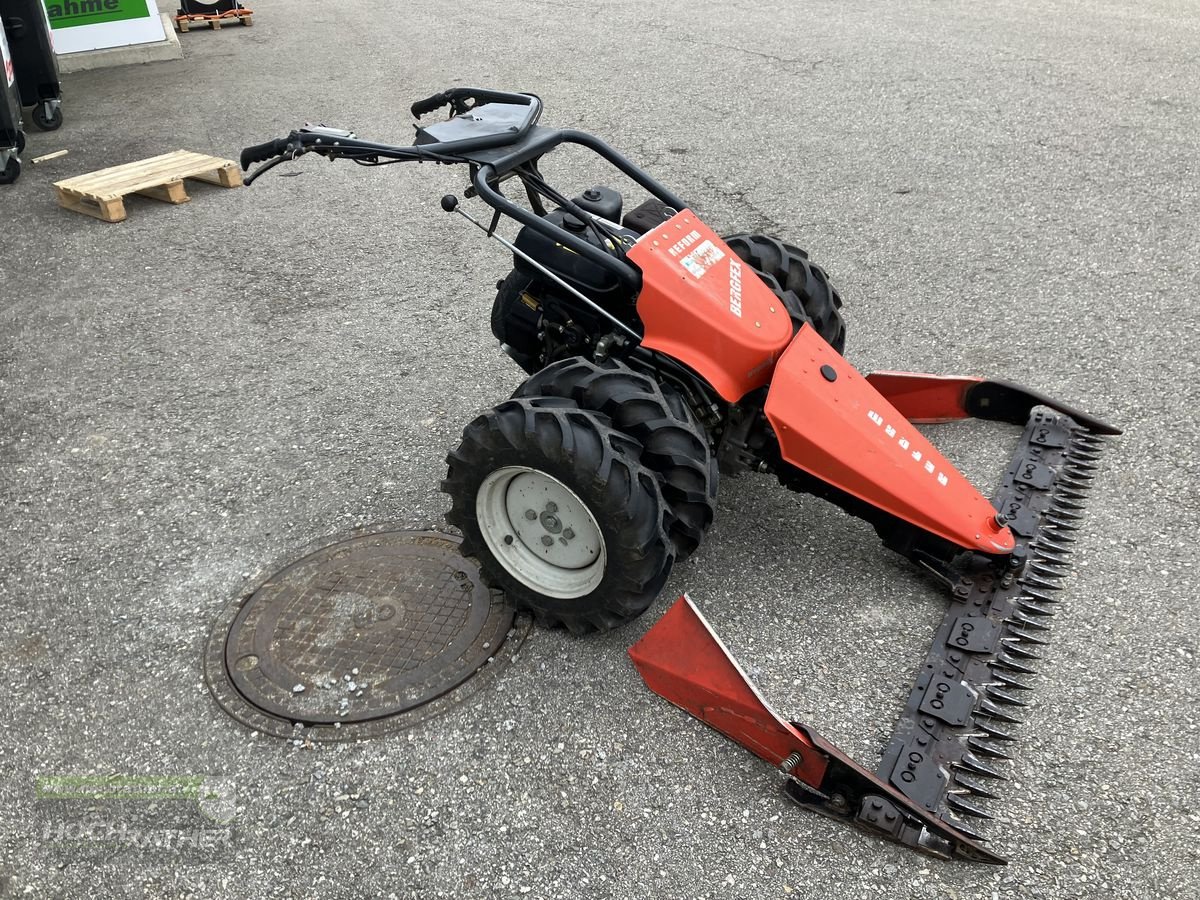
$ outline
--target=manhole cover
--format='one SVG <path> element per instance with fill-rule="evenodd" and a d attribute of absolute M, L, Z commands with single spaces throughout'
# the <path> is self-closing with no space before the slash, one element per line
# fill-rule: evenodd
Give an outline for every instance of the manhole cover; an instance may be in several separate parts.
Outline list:
<path fill-rule="evenodd" d="M 459 554 L 459 538 L 433 532 L 382 530 L 346 539 L 309 553 L 264 581 L 253 593 L 231 604 L 213 630 L 206 658 L 206 675 L 215 697 L 236 718 L 267 733 L 293 737 L 298 726 L 306 737 L 327 740 L 357 738 L 415 724 L 466 698 L 511 660 L 530 627 L 527 616 L 517 622 L 500 594 L 485 586 L 474 563 Z"/>

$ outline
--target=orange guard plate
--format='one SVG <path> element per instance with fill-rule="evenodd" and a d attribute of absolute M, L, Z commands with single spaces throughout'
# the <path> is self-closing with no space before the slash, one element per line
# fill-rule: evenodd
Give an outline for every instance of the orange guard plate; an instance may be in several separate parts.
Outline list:
<path fill-rule="evenodd" d="M 683 210 L 653 231 L 646 233 L 626 256 L 642 271 L 643 283 L 636 307 L 644 326 L 643 345 L 682 362 L 708 381 L 722 398 L 733 403 L 770 380 L 773 367 L 792 338 L 792 323 L 786 310 L 766 285 L 716 234 L 688 210 Z"/>
<path fill-rule="evenodd" d="M 809 326 L 802 327 L 776 366 L 765 406 L 766 415 L 778 438 L 784 460 L 849 493 L 956 544 L 991 554 L 1009 553 L 1014 545 L 1011 530 L 995 525 L 995 509 L 888 400 L 834 350 Z M 821 371 L 827 366 L 837 378 L 830 382 Z"/>

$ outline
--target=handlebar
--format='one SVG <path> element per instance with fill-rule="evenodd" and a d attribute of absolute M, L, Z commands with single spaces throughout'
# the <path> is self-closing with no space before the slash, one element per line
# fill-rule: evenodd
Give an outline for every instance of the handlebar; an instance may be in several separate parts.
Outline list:
<path fill-rule="evenodd" d="M 247 147 L 241 151 L 240 162 L 242 169 L 246 170 L 256 163 L 263 162 L 286 152 L 289 142 L 287 138 L 283 138 Z"/>
<path fill-rule="evenodd" d="M 410 110 L 414 117 L 419 118 L 444 106 L 451 105 L 455 114 L 464 113 L 468 108 L 465 102 L 469 100 L 475 101 L 471 108 L 487 103 L 502 103 L 518 105 L 530 105 L 533 101 L 531 95 L 474 88 L 453 88 L 413 103 Z"/>
<path fill-rule="evenodd" d="M 437 109 L 446 105 L 451 102 L 446 92 L 441 92 L 425 99 L 413 103 L 410 108 L 412 115 L 418 118 Z"/>

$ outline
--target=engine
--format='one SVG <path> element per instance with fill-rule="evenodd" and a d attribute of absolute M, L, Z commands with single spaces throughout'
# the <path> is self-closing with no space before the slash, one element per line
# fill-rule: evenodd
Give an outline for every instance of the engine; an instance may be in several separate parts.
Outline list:
<path fill-rule="evenodd" d="M 613 325 L 525 259 L 514 254 L 514 270 L 499 283 L 491 321 L 493 332 L 507 353 L 528 373 L 536 372 L 552 361 L 571 356 L 591 354 L 597 340 L 611 331 Z M 637 330 L 636 299 L 612 272 L 567 249 L 534 228 L 523 227 L 516 237 L 515 246 L 622 322 Z M 617 238 L 630 247 L 641 234 L 668 218 L 661 202 L 653 199 L 631 211 L 622 222 L 622 196 L 616 191 L 599 185 L 571 199 L 574 204 L 601 219 Z M 558 208 L 548 212 L 545 219 L 601 249 L 611 249 L 593 229 L 567 210 Z"/>

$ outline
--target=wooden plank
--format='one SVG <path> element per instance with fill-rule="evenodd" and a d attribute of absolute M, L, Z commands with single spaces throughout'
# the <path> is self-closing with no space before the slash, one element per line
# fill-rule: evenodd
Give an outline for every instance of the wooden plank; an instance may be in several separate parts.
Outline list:
<path fill-rule="evenodd" d="M 142 189 L 135 192 L 139 195 L 148 197 L 172 204 L 180 204 L 191 200 L 187 194 L 182 180 L 175 180 L 165 184 Z"/>
<path fill-rule="evenodd" d="M 164 182 L 213 172 L 221 168 L 234 165 L 229 160 L 181 151 L 76 177 L 57 183 L 61 187 L 105 197 L 113 197 L 138 191 Z"/>
<path fill-rule="evenodd" d="M 115 200 L 93 201 L 59 190 L 58 195 L 59 205 L 67 209 L 78 212 L 112 223 L 123 221 L 126 217 L 123 201 L 119 199 Z"/>
<path fill-rule="evenodd" d="M 67 179 L 66 183 L 73 183 L 77 181 L 84 181 L 103 180 L 115 174 L 123 174 L 132 170 L 136 170 L 148 165 L 154 165 L 176 157 L 180 151 L 173 151 L 169 153 L 129 163 L 113 166 Z"/>
<path fill-rule="evenodd" d="M 193 179 L 229 188 L 242 186 L 243 182 L 240 169 L 235 165 L 227 165 L 213 171 L 189 176 Z"/>
<path fill-rule="evenodd" d="M 109 169 L 67 180 L 65 185 L 70 188 L 100 195 L 118 195 L 135 191 L 154 184 L 180 177 L 185 177 L 191 172 L 213 168 L 228 161 L 212 157 L 204 157 L 193 153 L 191 158 L 171 155 L 148 160 Z"/>
<path fill-rule="evenodd" d="M 84 182 L 91 184 L 100 184 L 133 174 L 162 171 L 179 165 L 192 163 L 197 164 L 203 163 L 222 164 L 229 161 L 187 151 L 174 151 L 158 156 L 110 167 L 68 179 L 69 183 Z"/>

